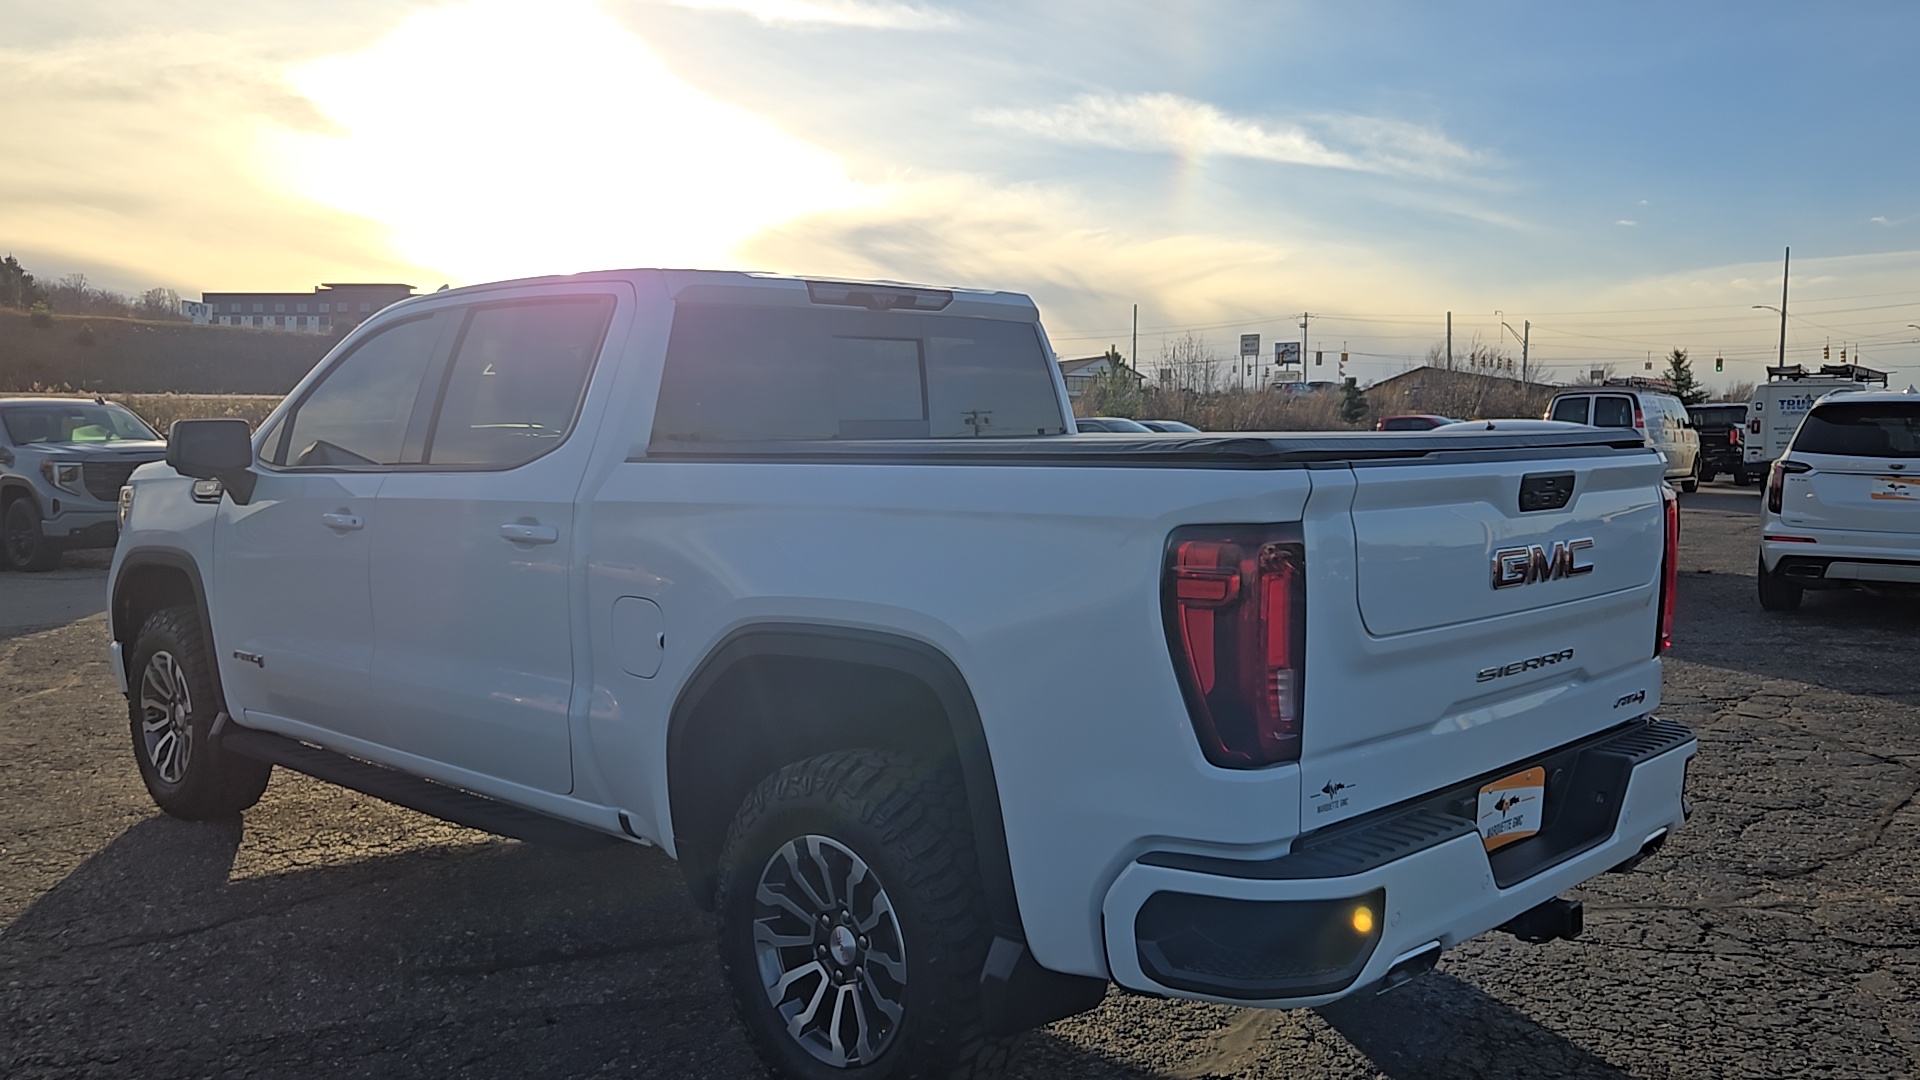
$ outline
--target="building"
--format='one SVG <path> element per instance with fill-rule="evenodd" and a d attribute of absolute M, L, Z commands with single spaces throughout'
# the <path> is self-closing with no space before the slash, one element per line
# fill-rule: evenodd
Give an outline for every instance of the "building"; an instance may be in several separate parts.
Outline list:
<path fill-rule="evenodd" d="M 405 284 L 373 283 L 333 283 L 319 285 L 310 293 L 252 292 L 203 292 L 201 302 L 182 301 L 182 313 L 198 325 L 234 326 L 307 333 L 344 333 L 384 307 L 413 295 L 413 286 Z"/>
<path fill-rule="evenodd" d="M 1070 399 L 1077 399 L 1098 378 L 1113 371 L 1110 353 L 1096 356 L 1058 361 Z M 1137 382 L 1143 382 L 1145 377 L 1121 364 L 1121 368 L 1131 374 Z"/>

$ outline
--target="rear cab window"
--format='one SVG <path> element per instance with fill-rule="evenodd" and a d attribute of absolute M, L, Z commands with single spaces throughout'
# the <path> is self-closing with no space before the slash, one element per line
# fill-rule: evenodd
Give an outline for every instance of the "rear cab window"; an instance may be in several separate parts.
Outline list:
<path fill-rule="evenodd" d="M 1797 452 L 1867 457 L 1920 458 L 1920 402 L 1882 402 L 1833 402 L 1817 405 L 1802 423 L 1793 441 L 1792 450 Z"/>
<path fill-rule="evenodd" d="M 1066 434 L 1069 430 L 1055 391 L 1051 362 L 1032 323 L 905 312 L 740 304 L 682 303 L 675 311 L 651 436 L 653 443 L 1005 437 Z"/>

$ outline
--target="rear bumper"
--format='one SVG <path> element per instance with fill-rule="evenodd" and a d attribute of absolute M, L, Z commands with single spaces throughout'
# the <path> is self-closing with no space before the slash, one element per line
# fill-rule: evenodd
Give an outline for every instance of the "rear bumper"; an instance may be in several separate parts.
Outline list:
<path fill-rule="evenodd" d="M 1506 922 L 1605 871 L 1631 862 L 1687 819 L 1683 790 L 1687 764 L 1698 748 L 1691 731 L 1676 723 L 1647 718 L 1514 768 L 1545 760 L 1550 772 L 1546 829 L 1489 857 L 1470 815 L 1459 807 L 1460 791 L 1472 793 L 1485 778 L 1307 835 L 1282 857 L 1253 863 L 1172 853 L 1145 854 L 1122 870 L 1103 902 L 1106 947 L 1112 979 L 1127 989 L 1265 1008 L 1317 1006 L 1378 983 L 1402 960 L 1447 948 Z"/>
<path fill-rule="evenodd" d="M 1861 582 L 1920 583 L 1920 538 L 1913 534 L 1840 532 L 1829 530 L 1799 529 L 1768 514 L 1763 523 L 1762 558 L 1768 570 L 1778 572 L 1799 584 L 1815 588 L 1824 584 L 1844 586 Z M 1801 542 L 1763 539 L 1767 534 L 1803 537 Z"/>

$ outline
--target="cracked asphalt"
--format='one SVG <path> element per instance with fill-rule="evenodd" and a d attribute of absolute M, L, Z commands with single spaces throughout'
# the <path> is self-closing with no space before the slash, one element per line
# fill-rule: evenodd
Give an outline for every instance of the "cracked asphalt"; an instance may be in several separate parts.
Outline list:
<path fill-rule="evenodd" d="M 98 614 L 36 630 L 10 618 L 27 578 L 0 574 L 0 1077 L 738 1077 L 759 1075 L 722 993 L 707 919 L 686 900 L 676 869 L 655 851 L 554 852 L 470 832 L 281 770 L 244 823 L 194 826 L 161 816 L 147 800 L 130 758 L 124 710 L 104 661 L 104 622 Z M 1684 498 L 1680 623 L 1662 712 L 1695 727 L 1703 744 L 1690 776 L 1695 818 L 1653 861 L 1582 888 L 1588 928 L 1578 941 L 1535 946 L 1491 934 L 1448 952 L 1436 971 L 1388 995 L 1309 1012 L 1271 1013 L 1110 994 L 1100 1009 L 1033 1034 L 1015 1067 L 1019 1077 L 1528 1077 L 1916 1077 L 1920 1068 L 1920 603 L 1896 597 L 1814 593 L 1798 614 L 1763 614 L 1754 599 L 1755 491 L 1712 485 Z M 84 614 L 36 592 L 33 609 L 60 621 Z M 98 590 L 104 564 L 83 562 L 71 573 Z"/>

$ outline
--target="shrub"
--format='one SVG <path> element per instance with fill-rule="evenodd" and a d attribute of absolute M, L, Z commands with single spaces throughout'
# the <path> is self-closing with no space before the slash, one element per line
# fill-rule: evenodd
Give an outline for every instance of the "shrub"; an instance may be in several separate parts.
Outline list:
<path fill-rule="evenodd" d="M 29 314 L 30 320 L 33 326 L 43 329 L 51 327 L 53 320 L 53 314 L 51 306 L 45 301 L 38 301 L 31 306 Z"/>
<path fill-rule="evenodd" d="M 84 347 L 91 347 L 95 342 L 95 335 L 90 323 L 83 323 L 75 337 L 76 343 Z"/>

